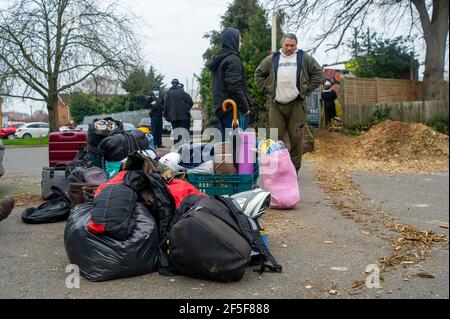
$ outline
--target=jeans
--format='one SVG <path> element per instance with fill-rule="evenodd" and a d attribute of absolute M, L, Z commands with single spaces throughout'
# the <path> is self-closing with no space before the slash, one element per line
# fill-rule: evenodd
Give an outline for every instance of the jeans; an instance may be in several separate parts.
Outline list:
<path fill-rule="evenodd" d="M 162 134 L 163 124 L 163 120 L 161 116 L 152 116 L 151 119 L 151 125 L 154 142 L 155 147 L 162 147 L 163 143 L 162 142 Z"/>

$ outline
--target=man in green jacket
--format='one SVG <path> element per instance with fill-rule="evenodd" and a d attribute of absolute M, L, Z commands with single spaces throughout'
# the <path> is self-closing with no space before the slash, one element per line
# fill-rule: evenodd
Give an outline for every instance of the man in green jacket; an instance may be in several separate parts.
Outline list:
<path fill-rule="evenodd" d="M 324 78 L 322 69 L 315 59 L 302 51 L 297 49 L 297 37 L 293 34 L 286 34 L 281 41 L 282 49 L 265 58 L 260 64 L 255 72 L 255 79 L 257 84 L 263 89 L 264 93 L 270 95 L 269 114 L 270 128 L 277 128 L 279 139 L 283 139 L 287 131 L 290 141 L 290 153 L 291 159 L 298 173 L 301 166 L 301 162 L 303 143 L 303 129 L 305 125 L 305 97 L 317 88 L 323 83 Z"/>

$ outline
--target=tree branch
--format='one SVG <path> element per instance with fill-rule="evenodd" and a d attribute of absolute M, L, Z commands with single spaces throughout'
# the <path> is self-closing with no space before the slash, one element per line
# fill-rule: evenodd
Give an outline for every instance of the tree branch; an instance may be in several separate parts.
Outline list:
<path fill-rule="evenodd" d="M 26 99 L 37 101 L 46 102 L 46 100 L 42 98 L 36 98 L 28 96 L 24 96 L 16 95 L 5 93 L 1 93 L 0 96 L 7 97 L 17 98 Z"/>
<path fill-rule="evenodd" d="M 429 15 L 426 7 L 425 0 L 412 0 L 412 1 L 418 12 L 420 17 L 420 19 L 424 33 L 428 34 L 430 30 L 430 25 L 431 23 Z"/>

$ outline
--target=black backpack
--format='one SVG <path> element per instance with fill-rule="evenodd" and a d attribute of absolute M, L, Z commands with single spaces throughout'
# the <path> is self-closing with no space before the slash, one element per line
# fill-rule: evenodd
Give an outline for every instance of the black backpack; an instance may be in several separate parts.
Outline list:
<path fill-rule="evenodd" d="M 261 267 L 259 271 L 263 273 L 267 269 L 274 272 L 282 272 L 282 268 L 271 254 L 265 245 L 259 231 L 258 224 L 242 213 L 233 199 L 217 196 L 212 197 L 206 197 L 202 199 L 186 213 L 180 217 L 170 230 L 168 240 L 168 254 L 171 265 L 182 274 L 198 278 L 202 278 L 222 282 L 239 281 L 243 276 L 247 268 L 256 261 Z M 252 251 L 258 253 L 252 258 Z M 266 265 L 267 260 L 273 265 Z"/>

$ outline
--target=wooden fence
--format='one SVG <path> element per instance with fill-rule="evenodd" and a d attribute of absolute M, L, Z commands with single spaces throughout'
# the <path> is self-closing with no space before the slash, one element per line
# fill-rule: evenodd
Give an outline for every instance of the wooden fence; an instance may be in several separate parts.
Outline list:
<path fill-rule="evenodd" d="M 339 99 L 342 105 L 365 105 L 379 103 L 403 102 L 412 101 L 419 101 L 423 100 L 423 83 L 409 80 L 388 79 L 382 78 L 359 78 L 345 77 L 341 79 L 340 88 L 340 94 Z M 448 100 L 449 98 L 448 91 L 449 85 L 446 83 L 442 86 L 440 100 Z"/>
<path fill-rule="evenodd" d="M 435 101 L 418 101 L 402 102 L 386 103 L 364 104 L 346 104 L 342 106 L 342 110 L 343 124 L 347 126 L 358 124 L 370 124 L 371 117 L 376 110 L 390 108 L 390 118 L 398 121 L 414 123 L 428 123 L 438 115 L 449 119 L 449 100 L 437 100 Z"/>

